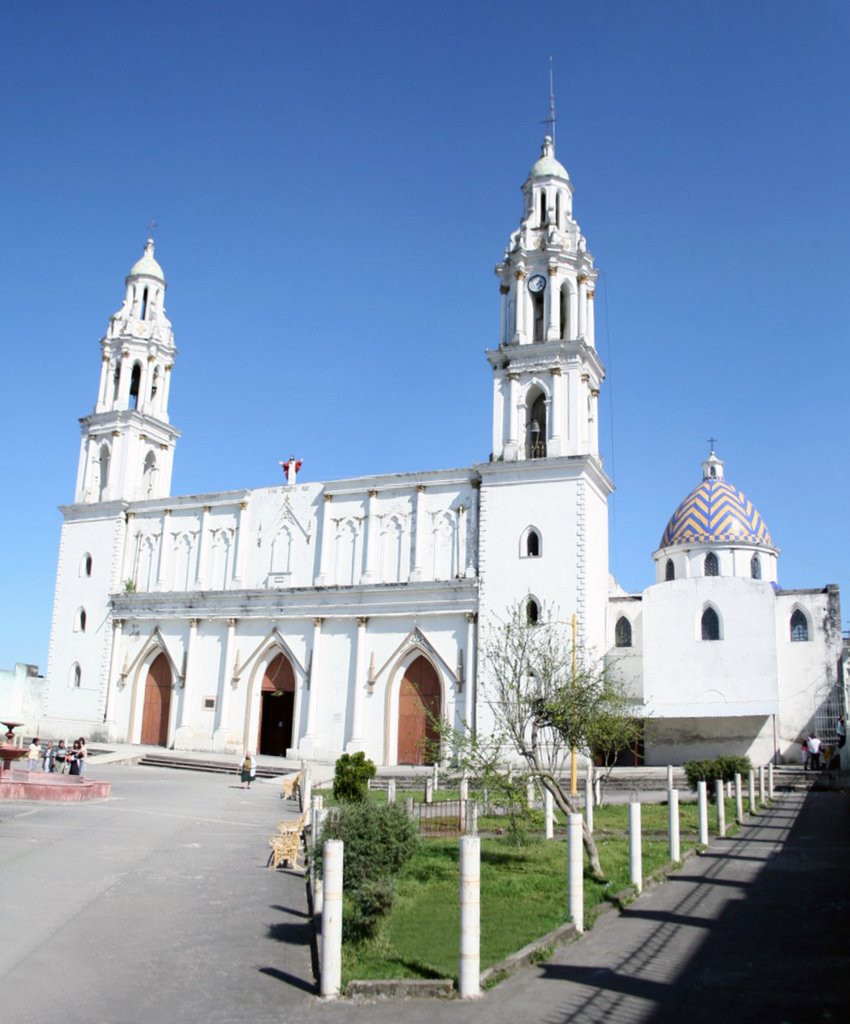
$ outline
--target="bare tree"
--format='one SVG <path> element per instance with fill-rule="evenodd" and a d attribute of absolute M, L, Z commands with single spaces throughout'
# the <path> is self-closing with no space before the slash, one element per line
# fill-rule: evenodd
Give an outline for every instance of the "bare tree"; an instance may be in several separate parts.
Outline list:
<path fill-rule="evenodd" d="M 529 623 L 524 605 L 518 604 L 509 609 L 504 620 L 492 623 L 484 633 L 481 696 L 492 708 L 497 729 L 506 747 L 522 758 L 529 772 L 551 793 L 557 806 L 566 814 L 581 810 L 563 780 L 572 748 L 585 753 L 615 751 L 631 744 L 641 726 L 634 714 L 634 705 L 618 682 L 607 676 L 602 666 L 592 663 L 581 649 L 574 649 L 564 624 L 555 621 L 549 609 L 543 608 L 536 624 Z M 584 819 L 584 847 L 594 876 L 603 877 L 597 847 Z"/>

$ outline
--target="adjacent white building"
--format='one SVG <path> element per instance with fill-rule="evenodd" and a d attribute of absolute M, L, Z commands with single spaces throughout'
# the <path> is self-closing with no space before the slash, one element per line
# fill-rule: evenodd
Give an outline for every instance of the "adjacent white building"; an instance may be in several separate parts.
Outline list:
<path fill-rule="evenodd" d="M 327 759 L 359 749 L 382 765 L 431 761 L 429 713 L 488 730 L 490 710 L 478 697 L 478 627 L 522 599 L 531 622 L 545 604 L 579 620 L 584 648 L 609 655 L 646 703 L 657 728 L 646 757 L 665 759 L 711 745 L 721 733 L 756 753 L 769 748 L 773 720 L 787 746 L 805 715 L 796 687 L 820 658 L 824 685 L 838 663 L 822 612 L 837 615 L 837 592 L 775 592 L 777 552 L 766 533 L 722 542 L 712 534 L 697 542 L 674 530 L 656 554 L 657 582 L 641 595 L 609 594 L 607 500 L 612 488 L 598 452 L 598 397 L 605 373 L 594 344 L 595 265 L 572 213 L 572 184 L 548 137 L 523 186 L 523 217 L 495 271 L 500 284 L 501 322 L 498 344 L 486 354 L 493 374 L 492 453 L 473 467 L 300 484 L 293 465 L 283 486 L 182 497 L 170 495 L 177 431 L 169 422 L 168 403 L 176 350 L 164 303 L 166 282 L 151 240 L 127 277 L 124 301 L 101 342 L 101 367 L 93 412 L 84 417 L 74 502 L 64 508 L 41 732 L 206 751 L 258 750 L 263 753 Z M 806 617 L 810 638 L 805 657 L 781 642 L 796 611 Z M 720 643 L 703 641 L 700 631 L 708 608 L 719 621 Z M 712 455 L 709 468 L 722 479 L 722 464 Z M 710 554 L 719 561 L 714 575 L 704 567 Z M 759 558 L 761 577 L 752 576 L 753 558 Z"/>

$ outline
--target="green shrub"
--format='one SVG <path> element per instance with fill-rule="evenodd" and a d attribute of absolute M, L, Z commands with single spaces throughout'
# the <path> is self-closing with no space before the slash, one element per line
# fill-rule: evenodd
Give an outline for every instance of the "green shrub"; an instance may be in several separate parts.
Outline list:
<path fill-rule="evenodd" d="M 714 759 L 693 760 L 685 763 L 684 768 L 689 784 L 696 791 L 698 781 L 704 780 L 707 785 L 707 792 L 710 799 L 714 799 L 715 783 L 719 779 L 725 782 L 732 781 L 737 772 L 746 778 L 752 767 L 749 757 L 731 755 L 724 755 Z"/>
<path fill-rule="evenodd" d="M 365 802 L 368 798 L 368 783 L 370 779 L 375 777 L 376 769 L 374 762 L 366 758 L 364 752 L 359 752 L 352 754 L 344 754 L 336 761 L 333 788 L 333 794 L 336 799 L 343 802 Z"/>
<path fill-rule="evenodd" d="M 343 911 L 343 936 L 349 941 L 373 936 L 379 922 L 392 908 L 394 893 L 394 880 L 419 846 L 418 830 L 401 805 L 348 802 L 341 805 L 337 813 L 330 815 L 324 825 L 315 854 L 317 870 L 321 873 L 323 843 L 330 839 L 342 840 L 344 844 L 343 881 L 345 900 Z"/>

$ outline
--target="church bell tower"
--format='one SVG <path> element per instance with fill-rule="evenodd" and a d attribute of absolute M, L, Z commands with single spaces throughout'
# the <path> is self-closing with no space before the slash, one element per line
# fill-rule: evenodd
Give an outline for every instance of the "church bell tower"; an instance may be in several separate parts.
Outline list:
<path fill-rule="evenodd" d="M 154 255 L 154 241 L 148 238 L 143 255 L 132 268 L 127 278 L 124 304 L 110 319 L 106 335 L 101 339 L 102 363 L 95 412 L 81 419 L 82 437 L 75 498 L 75 503 L 94 503 L 120 500 L 129 501 L 168 497 L 170 492 L 174 447 L 179 434 L 169 423 L 168 412 L 170 378 L 176 352 L 171 324 L 164 311 L 166 283 L 163 272 Z"/>
<path fill-rule="evenodd" d="M 495 267 L 501 290 L 501 318 L 499 346 L 487 354 L 494 372 L 493 439 L 492 460 L 507 461 L 578 455 L 598 456 L 598 394 L 605 373 L 595 348 L 594 297 L 598 273 L 572 211 L 573 186 L 565 168 L 555 157 L 553 139 L 547 136 L 522 188 L 525 206 L 519 228 L 511 235 L 503 260 Z"/>

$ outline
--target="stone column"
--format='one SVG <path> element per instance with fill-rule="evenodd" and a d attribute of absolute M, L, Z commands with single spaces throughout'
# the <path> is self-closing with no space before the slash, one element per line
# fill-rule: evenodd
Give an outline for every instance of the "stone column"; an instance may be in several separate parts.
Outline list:
<path fill-rule="evenodd" d="M 114 708 L 114 691 L 116 684 L 116 666 L 120 656 L 121 636 L 124 620 L 120 619 L 112 619 L 112 635 L 107 679 L 104 702 L 103 723 L 108 726 L 107 733 L 111 733 L 110 727 L 114 724 L 109 717 Z"/>
<path fill-rule="evenodd" d="M 515 274 L 516 284 L 516 291 L 515 312 L 516 326 L 513 340 L 518 343 L 524 343 L 526 339 L 526 307 L 527 303 L 524 285 L 526 274 L 525 270 L 517 270 Z"/>
<path fill-rule="evenodd" d="M 354 651 L 354 679 L 352 717 L 351 736 L 346 746 L 346 753 L 354 753 L 365 749 L 365 743 L 363 735 L 363 709 L 365 678 L 364 664 L 365 656 L 365 637 L 368 618 L 360 616 L 357 620 L 357 630 Z"/>
<path fill-rule="evenodd" d="M 157 580 L 156 585 L 158 590 L 162 591 L 169 589 L 166 580 L 166 576 L 169 567 L 168 552 L 168 547 L 170 543 L 170 523 L 171 509 L 165 509 L 163 513 L 160 544 L 159 557 L 157 569 Z"/>
<path fill-rule="evenodd" d="M 545 314 L 547 326 L 545 336 L 546 340 L 559 340 L 561 331 L 560 314 L 560 295 L 557 276 L 558 270 L 557 264 L 548 264 L 548 279 L 546 293 L 546 309 Z"/>
<path fill-rule="evenodd" d="M 203 589 L 204 584 L 206 577 L 206 560 L 208 556 L 208 525 L 209 515 L 211 510 L 210 506 L 204 506 L 202 512 L 199 543 L 199 551 L 195 583 L 198 588 Z"/>
<path fill-rule="evenodd" d="M 508 334 L 509 330 L 508 317 L 508 295 L 510 290 L 509 286 L 502 284 L 500 288 L 501 301 L 500 308 L 500 344 L 508 344 L 510 340 Z"/>
<path fill-rule="evenodd" d="M 552 372 L 552 393 L 549 407 L 548 420 L 549 436 L 547 454 L 551 456 L 557 456 L 562 454 L 561 432 L 562 424 L 562 404 L 563 378 L 559 367 L 553 367 Z"/>
<path fill-rule="evenodd" d="M 593 289 L 588 289 L 586 297 L 586 335 L 588 344 L 595 347 L 595 302 L 594 304 L 595 292 Z"/>
<path fill-rule="evenodd" d="M 229 734 L 228 723 L 230 696 L 232 692 L 233 656 L 235 641 L 235 630 L 238 620 L 233 617 L 226 620 L 227 630 L 222 665 L 220 673 L 219 688 L 216 705 L 215 728 L 213 739 L 213 748 L 217 751 L 225 751 L 227 744 L 227 739 Z"/>
<path fill-rule="evenodd" d="M 578 297 L 578 326 L 577 337 L 581 338 L 585 338 L 587 329 L 587 278 L 583 276 L 578 279 L 579 292 Z"/>
<path fill-rule="evenodd" d="M 319 540 L 319 573 L 316 579 L 316 586 L 325 586 L 329 584 L 329 572 L 333 543 L 331 535 L 331 506 L 333 495 L 325 493 L 322 514 L 321 534 Z"/>
<path fill-rule="evenodd" d="M 422 560 L 424 556 L 424 538 L 425 534 L 424 511 L 424 499 L 425 485 L 419 484 L 416 489 L 414 519 L 413 567 L 410 576 L 410 582 L 421 580 L 423 576 Z"/>
<path fill-rule="evenodd" d="M 317 616 L 313 621 L 313 635 L 311 648 L 309 656 L 307 680 L 304 696 L 307 702 L 306 723 L 306 731 L 299 744 L 301 755 L 308 758 L 313 756 L 316 744 L 315 728 L 318 700 L 318 689 L 320 673 L 320 644 L 323 619 Z"/>
<path fill-rule="evenodd" d="M 475 729 L 474 714 L 474 700 L 476 685 L 476 655 L 475 632 L 478 614 L 470 612 L 465 615 L 467 625 L 466 634 L 466 676 L 464 690 L 464 726 L 471 733 Z"/>
<path fill-rule="evenodd" d="M 507 373 L 508 385 L 508 439 L 504 447 L 504 455 L 505 461 L 516 461 L 518 456 L 518 415 L 517 411 L 518 399 L 518 376 L 514 373 Z"/>
<path fill-rule="evenodd" d="M 164 380 L 162 386 L 162 396 L 160 406 L 160 417 L 168 423 L 168 417 L 167 412 L 170 389 L 172 365 L 167 365 L 164 369 Z"/>
<path fill-rule="evenodd" d="M 377 490 L 371 489 L 368 493 L 366 530 L 365 535 L 365 546 L 364 561 L 365 569 L 361 578 L 361 583 L 365 584 L 374 582 L 379 577 L 379 572 L 376 566 L 376 561 L 378 554 L 376 498 L 378 494 Z"/>
<path fill-rule="evenodd" d="M 107 391 L 109 383 L 110 373 L 109 375 L 110 360 L 108 355 L 105 352 L 102 356 L 101 374 L 98 391 L 98 398 L 96 411 L 103 411 L 107 403 Z"/>
<path fill-rule="evenodd" d="M 120 409 L 127 409 L 129 405 L 129 396 L 132 373 L 132 362 L 128 351 L 121 351 L 121 357 L 119 383 L 119 388 L 117 406 Z"/>
<path fill-rule="evenodd" d="M 243 563 L 245 555 L 245 513 L 248 507 L 248 501 L 242 501 L 239 505 L 235 542 L 235 550 L 233 570 L 233 580 L 238 590 L 241 582 L 244 569 Z"/>
<path fill-rule="evenodd" d="M 189 620 L 189 635 L 185 660 L 182 698 L 179 710 L 179 722 L 174 739 L 174 749 L 190 749 L 191 729 L 189 724 L 191 716 L 191 706 L 197 697 L 195 675 L 195 666 L 198 619 L 193 618 Z"/>

